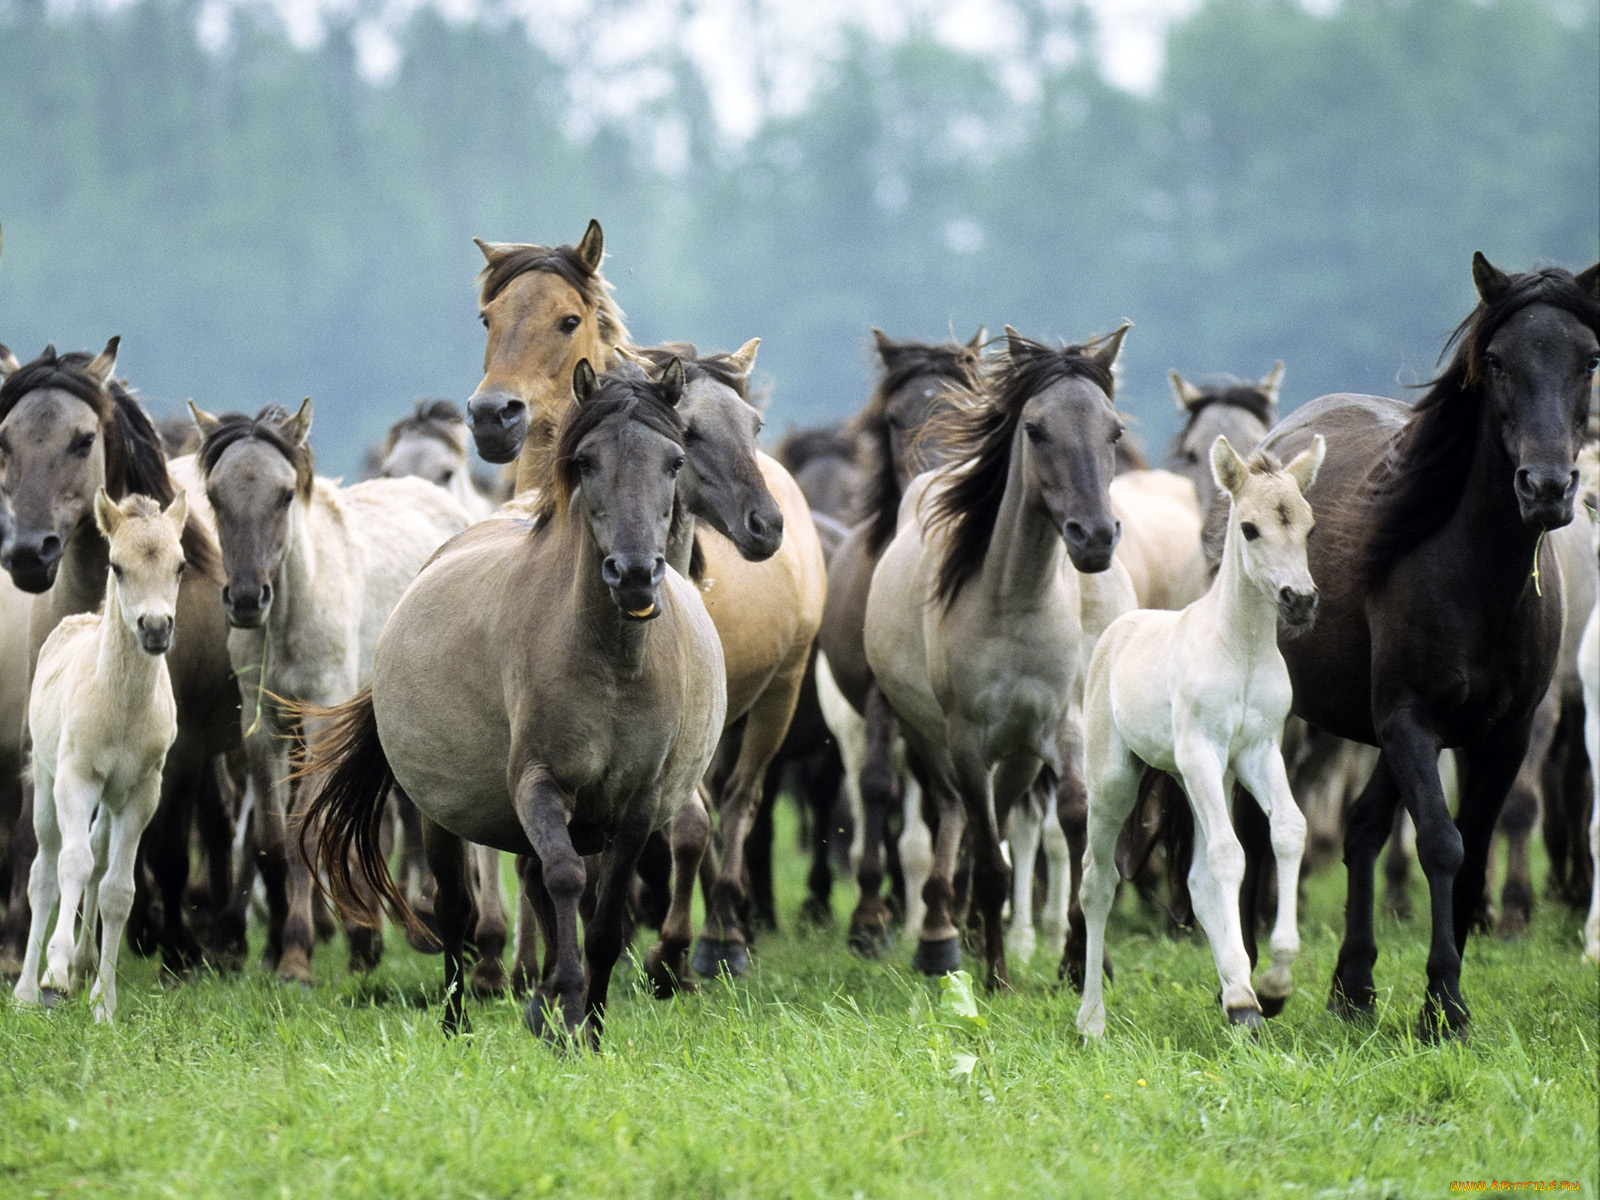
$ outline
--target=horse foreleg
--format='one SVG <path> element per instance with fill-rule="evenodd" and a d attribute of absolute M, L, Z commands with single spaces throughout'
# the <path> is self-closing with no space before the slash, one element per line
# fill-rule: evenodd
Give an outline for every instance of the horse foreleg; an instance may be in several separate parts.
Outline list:
<path fill-rule="evenodd" d="M 1087 788 L 1086 847 L 1079 893 L 1085 928 L 1084 951 L 1075 971 L 1066 971 L 1082 989 L 1083 995 L 1076 1026 L 1087 1039 L 1102 1037 L 1106 1025 L 1103 992 L 1104 972 L 1089 967 L 1105 960 L 1105 929 L 1120 878 L 1116 863 L 1116 846 L 1123 826 L 1139 800 L 1143 764 L 1136 760 L 1113 731 L 1104 746 L 1098 746 L 1087 764 Z"/>
<path fill-rule="evenodd" d="M 1055 796 L 1055 824 L 1066 847 L 1066 869 L 1062 875 L 1065 897 L 1055 902 L 1055 911 L 1062 913 L 1066 934 L 1057 977 L 1067 977 L 1074 988 L 1081 988 L 1084 981 L 1075 974 L 1086 961 L 1086 922 L 1079 898 L 1088 837 L 1088 793 L 1085 781 L 1083 728 L 1080 702 L 1074 701 L 1057 735 L 1058 763 Z M 1102 970 L 1110 978 L 1111 965 L 1108 959 L 1101 958 Z M 1046 838 L 1047 853 L 1055 831 L 1047 829 Z"/>
<path fill-rule="evenodd" d="M 36 798 L 30 814 L 30 831 L 36 850 L 32 860 L 27 882 L 29 919 L 14 995 L 23 1003 L 36 1003 L 41 1000 L 40 979 L 40 963 L 49 917 L 59 898 L 58 858 L 62 841 L 53 798 L 54 781 L 41 763 L 35 761 L 30 780 L 33 784 L 32 795 Z"/>
<path fill-rule="evenodd" d="M 1279 745 L 1274 741 L 1265 743 L 1240 759 L 1236 768 L 1245 787 L 1265 813 L 1270 827 L 1271 851 L 1276 862 L 1277 910 L 1270 939 L 1270 964 L 1256 989 L 1265 1017 L 1278 1015 L 1292 990 L 1292 968 L 1299 951 L 1297 920 L 1298 880 L 1306 839 L 1306 820 L 1294 801 Z"/>
<path fill-rule="evenodd" d="M 82 899 L 93 870 L 93 855 L 90 839 L 91 820 L 99 798 L 99 789 L 93 778 L 76 763 L 69 759 L 58 764 L 58 773 L 54 783 L 55 819 L 60 839 L 57 861 L 57 877 L 59 881 L 59 910 L 54 930 L 46 948 L 45 990 L 68 994 L 70 990 L 70 962 L 75 947 L 76 927 Z"/>
<path fill-rule="evenodd" d="M 904 879 L 906 903 L 904 929 L 907 940 L 915 940 L 924 923 L 926 912 L 924 890 L 933 868 L 934 852 L 933 834 L 923 812 L 923 792 L 919 783 L 907 768 L 904 741 L 897 741 L 895 752 L 896 769 L 900 779 L 902 795 L 902 828 L 898 843 L 899 856 Z"/>
<path fill-rule="evenodd" d="M 38 853 L 39 845 L 35 832 L 35 795 L 31 775 L 25 771 L 21 786 L 21 802 L 10 841 L 11 886 L 8 895 L 4 921 L 0 923 L 0 976 L 14 981 L 20 975 L 28 941 L 30 922 L 30 870 Z"/>
<path fill-rule="evenodd" d="M 1006 951 L 1025 964 L 1032 956 L 1036 945 L 1033 911 L 1035 866 L 1045 819 L 1045 811 L 1031 792 L 1013 806 L 1007 825 L 1007 842 L 1010 850 L 1012 875 L 1011 920 L 1006 939 Z"/>
<path fill-rule="evenodd" d="M 478 914 L 473 937 L 479 956 L 471 977 L 471 989 L 479 996 L 495 996 L 504 993 L 507 987 L 507 979 L 503 962 L 509 924 L 500 866 L 500 852 L 492 847 L 472 844 L 469 851 L 474 867 Z"/>
<path fill-rule="evenodd" d="M 660 938 L 646 954 L 645 969 L 655 997 L 666 998 L 676 993 L 694 991 L 694 985 L 689 973 L 688 949 L 692 939 L 692 898 L 700 864 L 710 839 L 710 820 L 704 805 L 697 792 L 674 816 L 667 829 L 672 863 L 672 882 L 670 904 L 661 925 Z"/>
<path fill-rule="evenodd" d="M 93 924 L 96 910 L 102 926 L 98 976 L 92 995 L 95 1020 L 108 1023 L 113 1020 L 117 1006 L 116 971 L 123 930 L 133 903 L 134 885 L 133 875 L 142 834 L 157 812 L 160 800 L 160 779 L 154 776 L 131 791 L 122 810 L 114 814 L 103 814 L 109 821 L 105 861 L 95 910 L 86 910 L 86 917 Z"/>
<path fill-rule="evenodd" d="M 84 918 L 80 926 L 70 970 L 69 989 L 76 994 L 94 970 L 98 951 L 98 919 L 100 886 L 107 867 L 112 817 L 105 805 L 99 805 L 90 830 L 90 842 L 94 865 L 84 895 L 82 906 Z"/>
<path fill-rule="evenodd" d="M 538 862 L 537 883 L 542 889 L 550 923 L 547 933 L 552 944 L 552 960 L 537 990 L 529 997 L 524 1017 L 533 1033 L 553 1043 L 577 1037 L 584 1015 L 584 975 L 578 929 L 578 909 L 586 884 L 585 863 L 573 846 L 567 824 L 567 798 L 546 768 L 532 765 L 520 777 L 513 800 L 518 817 Z M 549 1006 L 557 1007 L 564 1031 L 551 1028 L 547 1011 Z M 541 906 L 541 897 L 534 897 L 534 903 Z"/>
<path fill-rule="evenodd" d="M 869 958 L 877 957 L 890 945 L 890 909 L 881 895 L 886 866 L 885 845 L 888 813 L 894 801 L 896 778 L 894 755 L 897 722 L 882 692 L 875 684 L 868 689 L 862 734 L 864 738 L 859 764 L 858 787 L 859 808 L 852 851 L 859 891 L 858 902 L 851 916 L 849 942 L 851 949 Z"/>
<path fill-rule="evenodd" d="M 908 763 L 927 795 L 931 796 L 937 817 L 931 872 L 922 892 L 926 910 L 913 959 L 913 968 L 924 974 L 938 977 L 960 966 L 960 939 L 955 924 L 955 877 L 959 852 L 965 828 L 966 812 L 947 753 L 913 747 L 908 740 Z"/>
<path fill-rule="evenodd" d="M 602 858 L 601 878 L 593 916 L 586 922 L 584 950 L 586 986 L 584 1032 L 590 1049 L 598 1049 L 602 1033 L 611 975 L 626 941 L 625 924 L 628 893 L 641 851 L 650 830 L 647 821 L 636 820 L 616 830 Z M 652 795 L 644 806 L 646 812 L 654 812 L 656 797 Z"/>
<path fill-rule="evenodd" d="M 525 856 L 519 856 L 515 865 L 517 884 L 517 914 L 510 986 L 513 995 L 520 998 L 537 986 L 540 976 L 538 953 L 541 919 L 525 876 L 530 867 Z"/>
<path fill-rule="evenodd" d="M 187 734 L 180 728 L 177 739 L 167 755 L 161 778 L 161 801 L 141 841 L 141 855 L 160 894 L 162 909 L 160 939 L 163 967 L 174 975 L 182 975 L 201 960 L 200 947 L 190 930 L 186 916 L 186 897 L 190 868 L 190 836 L 197 793 L 211 785 L 205 777 L 211 768 L 203 749 L 193 734 Z"/>
<path fill-rule="evenodd" d="M 422 848 L 436 883 L 435 910 L 444 957 L 446 996 L 442 1027 L 446 1035 L 470 1031 L 470 1024 L 464 1013 L 464 993 L 466 985 L 464 945 L 472 904 L 469 882 L 466 842 L 424 816 L 420 819 Z"/>

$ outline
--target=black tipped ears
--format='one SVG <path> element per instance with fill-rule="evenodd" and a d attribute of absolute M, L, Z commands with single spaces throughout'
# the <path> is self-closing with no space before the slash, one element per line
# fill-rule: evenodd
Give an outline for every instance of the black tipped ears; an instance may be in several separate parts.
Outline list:
<path fill-rule="evenodd" d="M 1480 251 L 1475 251 L 1472 262 L 1472 273 L 1475 286 L 1482 300 L 1487 303 L 1499 297 L 1510 285 L 1510 277 L 1504 272 L 1492 265 Z"/>
<path fill-rule="evenodd" d="M 572 383 L 573 396 L 580 406 L 590 400 L 598 389 L 598 382 L 594 371 L 588 359 L 583 357 L 575 366 Z"/>
<path fill-rule="evenodd" d="M 966 348 L 973 350 L 979 350 L 987 339 L 987 331 L 986 326 L 980 324 L 972 338 L 965 344 Z"/>
<path fill-rule="evenodd" d="M 1592 296 L 1600 300 L 1600 262 L 1592 266 L 1576 275 L 1575 280 L 1582 289 Z"/>
<path fill-rule="evenodd" d="M 675 355 L 663 370 L 658 382 L 664 403 L 675 408 L 682 396 L 686 382 L 686 375 L 682 361 Z"/>
<path fill-rule="evenodd" d="M 885 334 L 875 326 L 871 331 L 874 339 L 875 349 L 881 359 L 887 364 L 889 360 L 899 354 L 901 348 L 899 344 Z"/>
<path fill-rule="evenodd" d="M 591 219 L 582 238 L 577 247 L 577 254 L 591 272 L 598 270 L 602 261 L 604 249 L 604 240 L 602 228 L 597 219 Z"/>
<path fill-rule="evenodd" d="M 1008 345 L 1008 352 L 1013 358 L 1028 352 L 1027 340 L 1020 335 L 1013 327 L 1008 324 L 1003 327 Z"/>

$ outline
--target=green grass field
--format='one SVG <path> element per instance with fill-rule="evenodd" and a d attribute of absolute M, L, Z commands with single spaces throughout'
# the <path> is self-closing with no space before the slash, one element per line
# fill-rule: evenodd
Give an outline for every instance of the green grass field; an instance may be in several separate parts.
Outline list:
<path fill-rule="evenodd" d="M 1463 983 L 1475 1024 L 1466 1046 L 1423 1047 L 1410 1034 L 1423 986 L 1425 926 L 1381 923 L 1377 1026 L 1344 1026 L 1322 1009 L 1341 924 L 1342 869 L 1315 880 L 1303 918 L 1299 991 L 1259 1045 L 1224 1028 L 1210 956 L 1203 943 L 1170 941 L 1128 895 L 1114 916 L 1110 949 L 1117 967 L 1105 1044 L 1085 1049 L 1073 1031 L 1076 1001 L 1041 954 L 1004 997 L 977 996 L 978 1021 L 964 1018 L 907 964 L 866 964 L 845 952 L 842 933 L 768 937 L 747 980 L 665 1004 L 646 997 L 631 966 L 620 971 L 602 1055 L 558 1057 L 528 1035 L 513 1001 L 471 1005 L 474 1034 L 446 1042 L 437 1029 L 442 966 L 390 937 L 390 956 L 369 980 L 346 978 L 342 944 L 318 950 L 319 987 L 287 990 L 257 971 L 160 990 L 152 966 L 125 953 L 117 1028 L 97 1028 L 81 1000 L 47 1013 L 0 1001 L 0 1196 L 239 1197 L 763 1196 L 1447 1196 L 1453 1180 L 1573 1180 L 1592 1195 L 1597 1185 L 1597 970 L 1579 965 L 1579 918 L 1542 902 L 1530 936 L 1512 944 L 1479 937 L 1469 946 Z M 796 908 L 803 865 L 781 852 L 786 916 Z"/>

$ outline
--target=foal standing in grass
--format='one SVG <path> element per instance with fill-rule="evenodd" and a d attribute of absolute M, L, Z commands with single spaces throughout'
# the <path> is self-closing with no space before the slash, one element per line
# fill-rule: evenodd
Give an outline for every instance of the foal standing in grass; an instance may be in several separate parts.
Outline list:
<path fill-rule="evenodd" d="M 134 869 L 140 838 L 159 805 L 163 764 L 177 734 L 176 705 L 165 655 L 172 642 L 179 587 L 185 564 L 180 541 L 188 511 L 182 493 L 164 511 L 150 498 L 135 494 L 117 505 L 101 487 L 94 498 L 94 519 L 110 545 L 110 569 L 103 612 L 65 617 L 48 638 L 39 653 L 29 704 L 29 726 L 33 735 L 34 825 L 39 847 L 28 882 L 31 917 L 25 960 L 15 995 L 24 1002 L 40 1001 L 39 960 L 48 917 L 59 899 L 60 913 L 49 947 L 43 997 L 48 1001 L 79 986 L 93 962 L 97 916 L 103 924 L 95 1018 L 108 1023 L 116 1011 L 115 965 L 134 895 Z M 71 950 L 81 898 L 85 917 L 74 955 Z"/>
<path fill-rule="evenodd" d="M 1279 742 L 1292 699 L 1289 675 L 1276 641 L 1279 617 L 1290 628 L 1307 626 L 1316 614 L 1317 593 L 1306 561 L 1306 539 L 1315 523 L 1304 495 L 1325 456 L 1322 436 L 1283 469 L 1263 454 L 1243 462 L 1220 435 L 1210 454 L 1214 480 L 1231 501 L 1221 567 L 1208 592 L 1180 612 L 1141 610 L 1123 615 L 1106 629 L 1090 662 L 1085 699 L 1089 838 L 1080 897 L 1087 925 L 1086 964 L 1101 962 L 1105 928 L 1117 885 L 1115 849 L 1119 832 L 1135 805 L 1142 776 L 1150 767 L 1180 776 L 1194 813 L 1195 849 L 1189 880 L 1196 916 L 1207 934 L 1223 985 L 1222 1001 L 1231 1022 L 1258 1028 L 1264 1010 L 1276 1014 L 1289 994 L 1291 965 L 1298 951 L 1296 893 L 1306 825 L 1289 789 Z M 1245 858 L 1229 817 L 1234 778 L 1243 782 L 1268 812 L 1277 865 L 1279 906 L 1260 1001 L 1251 985 L 1238 904 Z M 1106 1027 L 1100 972 L 1087 969 L 1078 1026 L 1086 1036 L 1100 1037 Z"/>

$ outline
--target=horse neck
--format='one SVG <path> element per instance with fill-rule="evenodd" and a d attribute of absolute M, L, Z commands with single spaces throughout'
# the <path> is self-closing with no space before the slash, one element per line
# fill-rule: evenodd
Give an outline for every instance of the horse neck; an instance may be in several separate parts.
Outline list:
<path fill-rule="evenodd" d="M 1213 624 L 1226 644 L 1244 661 L 1249 661 L 1262 651 L 1277 653 L 1277 616 L 1276 601 L 1263 586 L 1249 578 L 1243 566 L 1240 534 L 1230 501 L 1228 524 L 1219 571 L 1202 602 L 1212 607 Z"/>
<path fill-rule="evenodd" d="M 677 527 L 670 537 L 665 552 L 665 557 L 669 566 L 687 579 L 690 575 L 697 523 L 695 518 L 692 514 L 685 512 L 682 518 L 675 523 Z"/>
<path fill-rule="evenodd" d="M 131 707 L 147 704 L 165 657 L 145 652 L 123 618 L 116 579 L 107 570 L 108 579 L 100 624 L 95 673 L 96 690 L 111 703 L 110 712 L 126 713 Z"/>
<path fill-rule="evenodd" d="M 1513 601 L 1531 591 L 1535 552 L 1540 542 L 1540 533 L 1524 524 L 1514 490 L 1515 469 L 1494 428 L 1492 406 L 1485 400 L 1480 403 L 1479 426 L 1471 464 L 1456 511 L 1443 529 L 1446 561 L 1456 560 L 1470 572 L 1475 593 L 1487 600 Z M 1553 551 L 1543 557 L 1553 562 Z"/>
<path fill-rule="evenodd" d="M 626 620 L 621 613 L 600 576 L 604 556 L 593 536 L 579 496 L 575 494 L 568 502 L 565 518 L 553 532 L 561 539 L 553 551 L 573 564 L 567 574 L 570 579 L 570 610 L 575 620 L 576 629 L 595 650 L 625 674 L 636 672 L 642 662 L 646 636 L 651 622 Z"/>
<path fill-rule="evenodd" d="M 109 573 L 109 545 L 91 518 L 87 516 L 68 537 L 51 591 L 57 597 L 58 615 L 94 611 Z"/>
<path fill-rule="evenodd" d="M 320 567 L 316 534 L 319 498 L 314 484 L 310 498 L 303 502 L 297 498 L 291 505 L 285 557 L 273 582 L 276 593 L 268 617 L 269 630 L 282 636 L 315 613 L 314 603 Z"/>
<path fill-rule="evenodd" d="M 1019 422 L 1013 437 L 1006 484 L 984 559 L 979 584 L 993 609 L 1029 608 L 1060 579 L 1066 547 L 1027 465 L 1027 443 Z"/>

